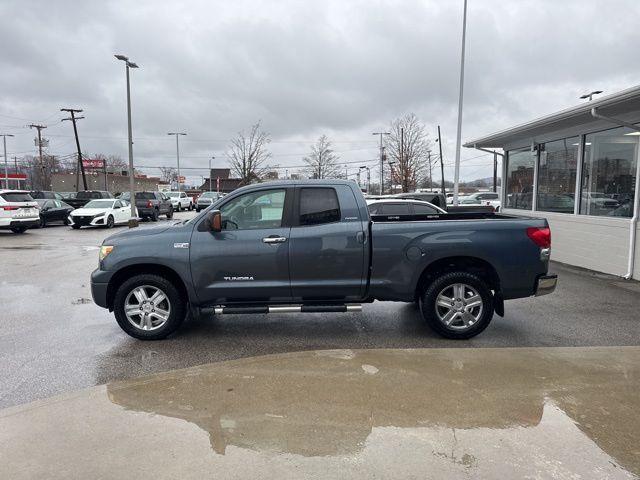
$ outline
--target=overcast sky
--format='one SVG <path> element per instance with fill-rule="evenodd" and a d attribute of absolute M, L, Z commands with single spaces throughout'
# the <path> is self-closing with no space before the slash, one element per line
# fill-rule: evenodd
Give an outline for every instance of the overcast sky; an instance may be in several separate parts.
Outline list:
<path fill-rule="evenodd" d="M 184 172 L 191 180 L 205 174 L 210 155 L 218 157 L 213 166 L 224 166 L 226 145 L 233 134 L 259 120 L 271 135 L 272 164 L 295 169 L 318 135 L 327 134 L 352 174 L 363 161 L 374 168 L 378 150 L 372 132 L 386 127 L 392 118 L 414 111 L 435 137 L 438 123 L 443 131 L 445 166 L 454 160 L 462 7 L 462 0 L 226 1 L 1 1 L 0 6 L 0 132 L 17 135 L 7 143 L 10 155 L 35 154 L 34 133 L 24 126 L 32 122 L 46 123 L 50 154 L 71 154 L 75 149 L 70 122 L 61 123 L 60 107 L 83 108 L 86 119 L 78 122 L 83 152 L 127 156 L 124 64 L 114 59 L 113 53 L 124 53 L 141 66 L 132 72 L 134 156 L 137 165 L 174 165 L 176 143 L 165 133 L 178 130 L 189 134 L 181 142 L 181 166 L 203 168 Z M 636 0 L 525 0 L 511 1 L 469 0 L 463 141 L 579 103 L 578 95 L 596 88 L 609 93 L 640 83 L 638 58 L 640 2 Z M 491 176 L 491 157 L 463 148 L 462 179 Z M 452 178 L 452 167 L 447 166 L 445 176 Z"/>

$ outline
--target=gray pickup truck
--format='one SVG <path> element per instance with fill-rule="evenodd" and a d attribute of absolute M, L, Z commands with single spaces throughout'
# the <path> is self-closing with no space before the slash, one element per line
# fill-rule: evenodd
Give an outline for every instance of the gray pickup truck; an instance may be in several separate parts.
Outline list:
<path fill-rule="evenodd" d="M 558 278 L 547 274 L 551 239 L 547 220 L 483 213 L 417 215 L 411 219 L 369 215 L 366 203 L 355 182 L 320 180 L 262 183 L 241 188 L 218 201 L 191 220 L 159 227 L 129 230 L 107 238 L 100 249 L 99 267 L 90 275 L 94 303 L 113 311 L 120 327 L 131 336 L 145 340 L 161 339 L 176 331 L 188 314 L 252 314 L 305 312 L 348 312 L 361 310 L 361 303 L 384 301 L 418 302 L 425 321 L 438 333 L 448 338 L 463 339 L 475 336 L 487 327 L 495 313 L 504 315 L 504 300 L 552 293 Z"/>

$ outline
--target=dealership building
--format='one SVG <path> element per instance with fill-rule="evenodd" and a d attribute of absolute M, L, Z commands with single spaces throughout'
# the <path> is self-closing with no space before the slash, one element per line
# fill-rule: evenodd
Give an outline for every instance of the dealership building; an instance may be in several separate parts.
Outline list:
<path fill-rule="evenodd" d="M 640 85 L 606 96 L 467 142 L 464 147 L 503 151 L 502 180 L 502 209 L 503 213 L 547 218 L 552 231 L 552 260 L 640 281 L 640 230 L 638 225 L 640 178 L 639 144 L 640 138 Z"/>

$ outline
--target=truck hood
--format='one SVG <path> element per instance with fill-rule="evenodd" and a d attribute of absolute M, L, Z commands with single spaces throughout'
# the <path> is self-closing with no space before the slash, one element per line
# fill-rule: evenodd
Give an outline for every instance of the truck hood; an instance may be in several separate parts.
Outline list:
<path fill-rule="evenodd" d="M 182 222 L 174 222 L 176 223 L 165 224 L 147 228 L 139 228 L 128 229 L 108 237 L 103 243 L 108 244 L 113 240 L 127 240 L 135 238 L 161 234 L 162 233 L 173 228 L 183 226 Z"/>

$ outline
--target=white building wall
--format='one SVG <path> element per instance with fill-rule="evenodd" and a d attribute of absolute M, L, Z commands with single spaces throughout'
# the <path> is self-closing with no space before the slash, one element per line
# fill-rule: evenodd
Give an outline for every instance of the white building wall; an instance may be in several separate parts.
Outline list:
<path fill-rule="evenodd" d="M 635 258 L 633 278 L 636 280 L 640 280 L 640 223 L 639 221 L 638 226 L 636 233 Z"/>
<path fill-rule="evenodd" d="M 502 213 L 540 218 L 546 218 L 550 225 L 552 238 L 552 250 L 551 259 L 557 261 L 597 271 L 619 276 L 627 275 L 629 248 L 629 235 L 632 221 L 625 219 L 587 216 L 544 212 L 536 212 L 513 209 L 504 209 Z M 640 279 L 640 236 L 636 236 L 636 267 L 633 278 Z"/>

